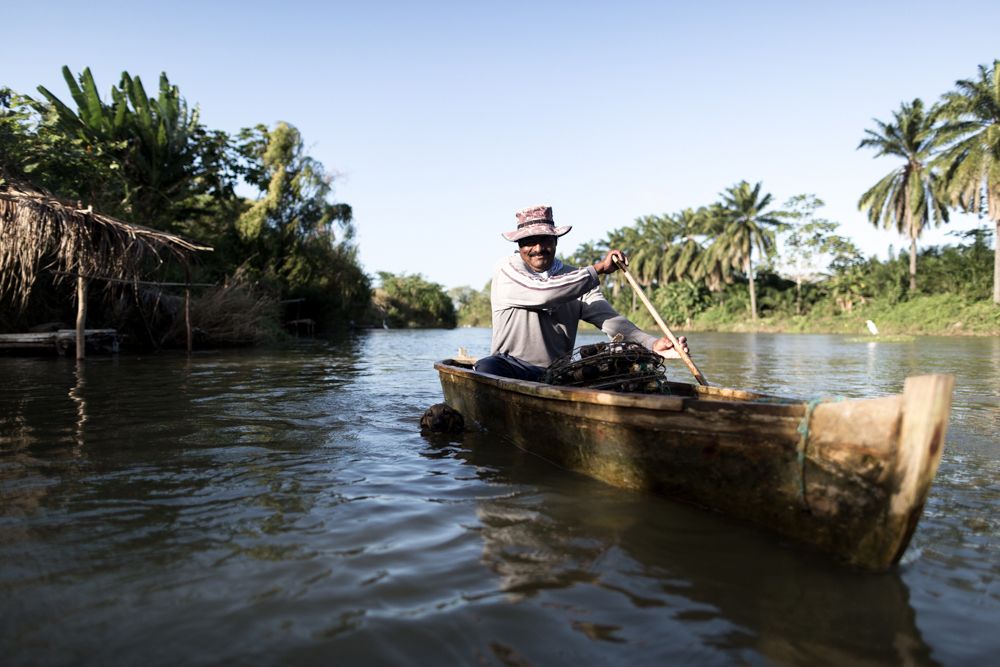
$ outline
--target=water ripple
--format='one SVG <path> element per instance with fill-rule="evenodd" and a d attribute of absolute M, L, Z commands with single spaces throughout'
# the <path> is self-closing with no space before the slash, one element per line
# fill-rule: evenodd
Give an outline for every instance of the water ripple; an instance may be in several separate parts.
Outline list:
<path fill-rule="evenodd" d="M 550 466 L 485 433 L 423 438 L 416 430 L 420 413 L 442 396 L 431 363 L 463 347 L 485 355 L 488 330 L 377 332 L 334 344 L 311 342 L 281 350 L 90 360 L 81 368 L 65 360 L 0 359 L 0 605 L 0 646 L 8 664 L 328 664 L 466 664 L 972 664 L 1000 650 L 992 629 L 999 621 L 1000 460 L 994 434 L 1000 430 L 1000 347 L 991 341 L 922 341 L 901 345 L 853 345 L 836 336 L 690 335 L 699 364 L 713 381 L 800 396 L 871 396 L 897 392 L 908 373 L 946 370 L 960 376 L 945 459 L 914 541 L 899 572 L 877 577 L 859 575 L 757 529 L 666 500 L 618 490 Z"/>

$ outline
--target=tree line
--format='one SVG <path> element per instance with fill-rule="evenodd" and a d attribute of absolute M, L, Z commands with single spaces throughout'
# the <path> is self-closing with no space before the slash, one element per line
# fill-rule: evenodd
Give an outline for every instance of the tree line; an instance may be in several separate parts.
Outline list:
<path fill-rule="evenodd" d="M 333 200 L 334 176 L 307 153 L 301 133 L 288 122 L 248 127 L 233 133 L 210 129 L 201 122 L 199 108 L 190 106 L 164 72 L 151 96 L 140 79 L 124 72 L 106 100 L 102 97 L 89 67 L 77 77 L 65 66 L 62 72 L 69 92 L 66 100 L 41 85 L 35 97 L 0 87 L 0 178 L 19 179 L 119 219 L 191 238 L 214 247 L 214 252 L 201 254 L 194 274 L 184 280 L 231 286 L 235 281 L 275 302 L 303 303 L 299 313 L 330 329 L 364 317 L 370 304 L 371 281 L 358 262 L 351 206 Z M 244 299 L 229 299 L 234 309 L 246 311 Z M 215 310 L 226 308 L 227 300 L 214 295 Z"/>
<path fill-rule="evenodd" d="M 994 332 L 1000 329 L 1000 310 L 991 303 L 993 251 L 990 247 L 991 231 L 985 226 L 956 234 L 954 244 L 927 247 L 917 252 L 923 278 L 914 290 L 910 288 L 908 250 L 889 248 L 888 258 L 866 257 L 850 239 L 838 233 L 839 224 L 822 216 L 824 202 L 812 194 L 796 195 L 777 207 L 761 183 L 740 182 L 723 191 L 715 203 L 670 214 L 643 216 L 598 241 L 583 243 L 559 257 L 569 265 L 582 266 L 599 261 L 610 248 L 624 249 L 630 256 L 630 270 L 666 321 L 701 329 L 732 328 L 758 314 L 761 326 L 794 331 L 856 331 L 857 314 L 865 311 L 867 317 L 892 319 L 891 311 L 906 305 L 912 319 L 923 319 L 928 327 L 902 326 L 907 331 L 921 333 L 940 332 L 956 321 L 973 318 L 982 321 L 962 331 Z M 457 306 L 460 325 L 491 326 L 489 282 L 480 291 L 465 286 L 449 292 Z M 602 288 L 615 308 L 648 329 L 656 326 L 620 274 L 605 275 Z M 974 316 L 965 307 L 977 304 Z"/>
<path fill-rule="evenodd" d="M 351 206 L 333 199 L 334 176 L 306 152 L 300 131 L 287 122 L 243 128 L 234 133 L 207 128 L 164 73 L 151 97 L 140 79 L 124 72 L 105 100 L 88 68 L 78 76 L 62 68 L 69 96 L 66 100 L 42 86 L 34 97 L 0 87 L 0 177 L 18 178 L 127 221 L 186 236 L 216 248 L 202 259 L 190 281 L 230 285 L 237 283 L 270 296 L 273 303 L 295 302 L 297 317 L 308 317 L 327 329 L 360 322 L 398 326 L 451 326 L 457 305 L 461 322 L 489 325 L 488 289 L 457 288 L 444 300 L 444 288 L 418 276 L 379 274 L 382 286 L 377 293 L 359 264 Z M 571 264 L 594 263 L 612 246 L 630 252 L 633 273 L 674 321 L 784 314 L 799 317 L 823 308 L 844 313 L 873 300 L 895 302 L 944 289 L 979 300 L 985 282 L 992 282 L 992 300 L 1000 304 L 1000 256 L 994 246 L 990 270 L 988 239 L 1000 235 L 1000 61 L 993 61 L 929 106 L 918 99 L 902 104 L 889 121 L 874 120 L 857 147 L 899 160 L 899 165 L 860 196 L 858 204 L 873 225 L 896 229 L 908 243 L 908 266 L 899 278 L 903 260 L 893 252 L 887 260 L 865 259 L 851 240 L 837 233 L 837 223 L 821 217 L 822 201 L 813 195 L 797 195 L 779 206 L 760 182 L 741 181 L 721 191 L 716 201 L 670 213 L 647 215 L 563 256 Z M 917 241 L 927 227 L 945 222 L 956 209 L 992 220 L 994 230 L 980 229 L 965 235 L 966 246 L 918 250 Z M 613 275 L 606 283 L 610 299 L 622 310 L 635 311 L 627 285 Z M 917 264 L 928 277 L 948 264 L 946 275 L 966 280 L 917 281 Z M 214 298 L 213 313 L 226 309 L 226 299 Z M 247 313 L 246 300 L 233 300 L 233 310 Z"/>
<path fill-rule="evenodd" d="M 986 217 L 994 223 L 994 240 L 1000 239 L 1000 60 L 994 60 L 992 66 L 979 65 L 977 76 L 956 81 L 955 88 L 929 107 L 920 99 L 902 103 L 889 121 L 875 120 L 875 128 L 867 130 L 858 147 L 876 150 L 876 155 L 896 158 L 900 164 L 861 196 L 859 204 L 873 224 L 895 229 L 908 238 L 910 246 L 909 290 L 916 291 L 917 240 L 928 226 L 948 222 L 950 210 L 956 209 Z M 1000 305 L 1000 253 L 995 250 L 992 300 Z"/>
<path fill-rule="evenodd" d="M 899 165 L 860 196 L 857 206 L 874 226 L 898 230 L 908 244 L 908 262 L 891 250 L 888 260 L 865 257 L 850 239 L 837 233 L 838 223 L 821 217 L 822 201 L 813 194 L 797 195 L 779 207 L 759 182 L 741 181 L 723 190 L 715 202 L 670 213 L 646 215 L 594 242 L 586 242 L 562 257 L 568 264 L 585 265 L 598 261 L 611 247 L 627 250 L 636 280 L 652 293 L 654 302 L 676 322 L 689 322 L 702 315 L 702 325 L 747 317 L 755 321 L 763 309 L 768 315 L 803 316 L 819 305 L 821 313 L 843 313 L 877 299 L 892 305 L 921 294 L 952 293 L 971 300 L 988 299 L 1000 304 L 1000 256 L 995 245 L 1000 233 L 1000 60 L 990 67 L 980 66 L 976 77 L 957 81 L 954 88 L 929 108 L 919 99 L 901 105 L 889 121 L 874 120 L 875 128 L 865 130 L 857 149 L 874 149 L 877 156 L 899 159 Z M 991 220 L 994 230 L 982 227 L 962 235 L 958 247 L 930 248 L 918 253 L 917 241 L 928 226 L 946 223 L 956 209 Z M 465 288 L 453 291 L 461 323 L 488 324 L 488 286 L 479 292 Z M 636 311 L 626 283 L 611 274 L 604 285 L 610 299 L 624 312 Z M 917 272 L 918 261 L 931 279 L 918 289 Z M 989 236 L 995 243 L 990 253 Z"/>

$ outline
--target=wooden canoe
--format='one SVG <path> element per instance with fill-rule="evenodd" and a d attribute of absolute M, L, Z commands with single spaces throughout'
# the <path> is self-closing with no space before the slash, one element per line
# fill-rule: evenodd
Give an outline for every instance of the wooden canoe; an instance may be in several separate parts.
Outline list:
<path fill-rule="evenodd" d="M 902 394 L 872 399 L 803 401 L 726 388 L 669 382 L 670 395 L 627 394 L 509 379 L 473 371 L 470 366 L 450 359 L 436 364 L 447 404 L 484 428 L 509 438 L 513 443 L 558 465 L 624 488 L 652 492 L 693 503 L 772 529 L 864 570 L 885 571 L 899 561 L 916 527 L 941 458 L 949 416 L 954 379 L 949 374 L 908 377 Z"/>

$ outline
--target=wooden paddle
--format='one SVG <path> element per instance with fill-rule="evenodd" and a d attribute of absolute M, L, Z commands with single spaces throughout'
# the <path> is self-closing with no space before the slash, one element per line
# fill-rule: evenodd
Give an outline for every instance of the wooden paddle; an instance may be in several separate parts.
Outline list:
<path fill-rule="evenodd" d="M 654 307 L 645 295 L 625 264 L 616 257 L 612 257 L 614 262 L 624 274 L 631 286 L 661 329 L 664 334 L 672 344 L 699 384 L 707 386 L 708 382 L 674 335 L 664 322 Z"/>

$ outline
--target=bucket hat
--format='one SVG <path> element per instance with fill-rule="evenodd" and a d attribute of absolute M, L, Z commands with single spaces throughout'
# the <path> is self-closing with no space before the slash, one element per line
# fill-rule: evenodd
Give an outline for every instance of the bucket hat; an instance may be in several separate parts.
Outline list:
<path fill-rule="evenodd" d="M 522 209 L 516 212 L 517 228 L 512 231 L 502 233 L 503 238 L 509 241 L 515 241 L 532 236 L 552 236 L 559 237 L 569 232 L 573 226 L 562 226 L 556 227 L 554 224 L 552 206 L 539 205 Z"/>

